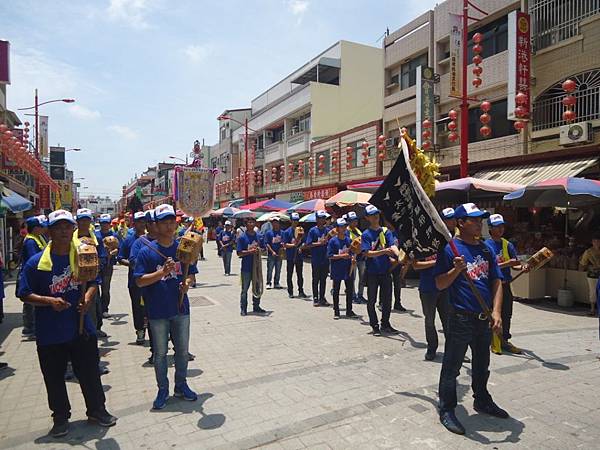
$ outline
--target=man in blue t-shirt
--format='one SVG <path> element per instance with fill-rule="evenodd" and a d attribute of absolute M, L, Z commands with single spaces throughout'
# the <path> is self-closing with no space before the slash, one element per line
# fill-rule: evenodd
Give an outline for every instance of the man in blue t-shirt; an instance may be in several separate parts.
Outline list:
<path fill-rule="evenodd" d="M 391 326 L 390 322 L 392 287 L 392 279 L 390 271 L 391 265 L 390 258 L 400 258 L 400 253 L 397 246 L 397 240 L 389 230 L 380 226 L 380 210 L 371 204 L 365 208 L 366 218 L 370 226 L 361 235 L 361 250 L 366 259 L 367 293 L 368 300 L 367 307 L 370 323 L 374 336 L 380 336 L 382 332 L 395 335 L 398 331 Z M 380 303 L 382 308 L 381 327 L 380 326 L 375 307 L 378 291 Z"/>
<path fill-rule="evenodd" d="M 290 216 L 291 220 L 291 224 L 287 229 L 283 231 L 283 244 L 286 250 L 286 269 L 288 297 L 294 299 L 293 277 L 294 269 L 296 273 L 299 293 L 298 297 L 303 299 L 308 297 L 303 290 L 304 281 L 303 274 L 303 261 L 302 252 L 306 237 L 304 230 L 299 223 L 300 215 L 296 212 L 292 212 Z M 296 231 L 300 228 L 299 232 Z"/>
<path fill-rule="evenodd" d="M 110 292 L 112 277 L 119 249 L 118 248 L 110 251 L 110 253 L 106 248 L 106 255 L 107 257 L 101 273 L 100 300 L 101 298 L 102 314 L 103 318 L 108 318 L 108 312 L 110 301 Z M 98 241 L 103 241 L 104 238 L 111 236 L 118 239 L 118 235 L 110 229 L 111 219 L 112 221 L 110 214 L 101 214 L 99 218 L 100 230 L 95 232 Z"/>
<path fill-rule="evenodd" d="M 196 401 L 199 396 L 187 385 L 187 377 L 190 319 L 189 300 L 187 294 L 193 280 L 192 274 L 198 273 L 195 265 L 190 265 L 188 277 L 183 280 L 183 266 L 176 256 L 178 241 L 174 239 L 177 226 L 175 211 L 171 205 L 161 204 L 154 211 L 158 239 L 140 249 L 135 261 L 134 278 L 137 285 L 141 288 L 146 313 L 151 331 L 152 346 L 154 351 L 154 365 L 158 392 L 152 408 L 158 410 L 164 408 L 169 397 L 169 383 L 167 373 L 167 355 L 169 336 L 173 339 L 175 354 L 175 381 L 174 396 L 190 401 Z"/>
<path fill-rule="evenodd" d="M 219 220 L 215 229 L 215 233 L 217 244 L 217 250 L 218 256 L 222 256 L 221 251 L 221 244 L 218 238 L 225 228 L 221 225 L 221 221 Z M 230 222 L 231 223 L 228 219 L 226 222 Z"/>
<path fill-rule="evenodd" d="M 21 272 L 18 295 L 22 301 L 35 305 L 37 353 L 47 392 L 49 406 L 51 410 L 54 424 L 50 432 L 52 437 L 60 437 L 68 434 L 68 423 L 71 413 L 64 376 L 68 361 L 72 362 L 73 370 L 79 381 L 87 409 L 86 413 L 88 420 L 93 421 L 104 427 L 115 425 L 117 419 L 106 411 L 104 394 L 100 378 L 98 348 L 95 325 L 86 313 L 93 303 L 99 280 L 97 279 L 84 285 L 75 278 L 77 268 L 71 265 L 75 258 L 76 247 L 73 238 L 75 221 L 69 212 L 62 210 L 56 210 L 49 215 L 49 229 L 51 242 L 44 250 L 29 259 Z M 83 316 L 83 331 L 80 336 L 79 326 L 81 313 Z"/>
<path fill-rule="evenodd" d="M 495 257 L 489 247 L 480 241 L 483 218 L 489 217 L 489 213 L 482 211 L 472 203 L 467 203 L 456 208 L 454 214 L 460 234 L 460 238 L 454 238 L 438 256 L 434 272 L 437 290 L 449 289 L 449 298 L 450 308 L 447 325 L 446 340 L 439 385 L 439 406 L 440 422 L 450 431 L 457 434 L 465 434 L 465 429 L 455 416 L 455 409 L 457 405 L 456 380 L 468 346 L 472 349 L 472 384 L 474 400 L 474 409 L 479 412 L 506 419 L 509 414 L 496 405 L 487 389 L 489 371 L 491 332 L 502 333 L 502 276 Z M 480 299 L 473 294 L 467 276 L 471 281 L 473 286 L 479 293 Z M 491 309 L 491 318 L 484 314 Z M 459 257 L 454 253 L 452 245 L 458 251 Z M 485 309 L 480 305 L 480 300 L 485 303 Z"/>
<path fill-rule="evenodd" d="M 326 223 L 329 216 L 324 210 L 320 210 L 315 213 L 317 222 L 317 225 L 312 227 L 309 231 L 306 241 L 306 248 L 310 249 L 311 255 L 312 282 L 313 307 L 323 306 L 327 307 L 331 305 L 325 300 L 326 285 L 329 269 L 329 261 L 327 257 L 327 245 L 329 237 Z"/>
<path fill-rule="evenodd" d="M 268 290 L 272 286 L 276 289 L 281 289 L 280 282 L 280 277 L 282 261 L 280 257 L 280 250 L 282 249 L 283 241 L 280 225 L 279 217 L 273 217 L 271 220 L 271 229 L 265 232 L 265 246 L 267 250 L 267 282 L 266 286 Z M 270 283 L 273 279 L 273 285 Z"/>
<path fill-rule="evenodd" d="M 489 217 L 488 221 L 489 231 L 491 238 L 484 242 L 493 250 L 502 273 L 502 291 L 503 295 L 502 308 L 502 313 L 503 341 L 500 345 L 500 340 L 493 340 L 491 351 L 497 354 L 501 354 L 503 350 L 510 353 L 521 354 L 521 350 L 508 341 L 511 337 L 510 328 L 513 309 L 513 296 L 511 288 L 512 275 L 511 274 L 511 268 L 518 268 L 521 264 L 517 257 L 516 249 L 513 244 L 503 237 L 505 229 L 505 222 L 503 216 L 499 214 L 494 214 Z"/>
<path fill-rule="evenodd" d="M 436 310 L 439 316 L 445 335 L 448 310 L 448 295 L 447 290 L 438 290 L 435 283 L 434 274 L 434 270 L 437 259 L 437 254 L 425 259 L 413 262 L 413 268 L 419 272 L 419 294 L 424 317 L 425 329 L 425 333 L 427 344 L 427 349 L 424 360 L 431 361 L 435 359 L 438 346 L 438 336 L 435 324 Z M 453 208 L 444 208 L 440 215 L 453 236 L 456 224 Z"/>
<path fill-rule="evenodd" d="M 241 280 L 240 311 L 241 316 L 246 316 L 248 303 L 247 299 L 249 286 L 263 282 L 261 280 L 253 280 L 254 268 L 254 264 L 262 264 L 260 253 L 260 244 L 259 237 L 256 231 L 256 220 L 253 218 L 247 218 L 245 222 L 245 230 L 239 236 L 237 240 L 237 254 L 241 261 L 241 268 L 240 272 Z M 253 301 L 253 312 L 261 314 L 267 312 L 259 306 L 261 298 L 255 290 L 253 285 L 252 299 Z"/>
<path fill-rule="evenodd" d="M 352 311 L 352 299 L 354 279 L 352 275 L 353 270 L 353 266 L 356 262 L 355 256 L 350 253 L 351 240 L 347 233 L 347 223 L 344 218 L 340 218 L 335 221 L 336 229 L 336 235 L 329 240 L 327 247 L 327 255 L 330 261 L 330 266 L 331 278 L 333 281 L 333 297 L 334 319 L 339 319 L 340 315 L 339 304 L 339 298 L 341 283 L 344 282 L 346 299 L 346 317 L 351 318 L 359 317 Z"/>
<path fill-rule="evenodd" d="M 364 296 L 364 292 L 366 285 L 366 262 L 363 254 L 356 255 L 356 267 L 353 279 L 358 281 L 356 288 L 353 287 L 353 302 L 359 304 L 368 302 Z M 359 226 L 359 219 L 355 211 L 351 211 L 344 215 L 344 217 L 348 223 L 347 232 L 351 240 L 361 240 L 362 232 Z"/>
<path fill-rule="evenodd" d="M 227 277 L 231 274 L 231 263 L 233 251 L 236 244 L 236 238 L 231 221 L 227 220 L 225 222 L 225 227 L 217 236 L 217 245 L 219 249 L 219 254 L 223 260 L 224 272 Z"/>

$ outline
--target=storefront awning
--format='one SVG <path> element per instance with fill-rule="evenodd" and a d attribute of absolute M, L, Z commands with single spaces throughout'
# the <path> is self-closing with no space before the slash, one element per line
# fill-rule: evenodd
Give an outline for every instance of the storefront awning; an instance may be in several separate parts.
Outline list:
<path fill-rule="evenodd" d="M 9 189 L 5 187 L 2 188 L 0 203 L 2 207 L 6 208 L 15 213 L 26 211 L 32 208 L 32 203 L 28 200 L 20 195 Z"/>
<path fill-rule="evenodd" d="M 591 156 L 587 157 L 560 161 L 555 161 L 500 168 L 489 169 L 478 172 L 473 176 L 476 178 L 485 179 L 500 182 L 527 185 L 550 179 L 566 177 L 575 177 L 596 164 L 600 158 L 599 156 Z"/>

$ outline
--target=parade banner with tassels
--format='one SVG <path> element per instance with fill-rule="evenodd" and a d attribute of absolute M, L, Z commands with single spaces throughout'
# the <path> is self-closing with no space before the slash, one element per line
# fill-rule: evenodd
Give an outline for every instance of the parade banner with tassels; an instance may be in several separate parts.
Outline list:
<path fill-rule="evenodd" d="M 186 166 L 184 167 L 176 167 L 174 179 L 174 191 L 177 207 L 189 216 L 202 217 L 212 210 L 214 202 L 214 191 L 215 171 L 207 168 Z"/>

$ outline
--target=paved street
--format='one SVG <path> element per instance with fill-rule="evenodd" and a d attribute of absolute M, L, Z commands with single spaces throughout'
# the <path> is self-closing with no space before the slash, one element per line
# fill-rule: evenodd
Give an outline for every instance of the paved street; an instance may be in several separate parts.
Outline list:
<path fill-rule="evenodd" d="M 450 435 L 438 422 L 435 408 L 440 361 L 425 362 L 423 321 L 416 288 L 406 288 L 402 299 L 409 312 L 392 316 L 392 325 L 404 332 L 398 336 L 373 338 L 367 322 L 344 320 L 334 321 L 332 308 L 313 308 L 312 302 L 288 298 L 285 291 L 266 290 L 262 306 L 270 312 L 267 316 L 240 317 L 238 276 L 223 277 L 220 262 L 211 250 L 208 261 L 199 263 L 199 287 L 191 291 L 192 303 L 191 351 L 198 356 L 189 369 L 190 385 L 202 395 L 195 404 L 171 398 L 164 411 L 150 412 L 156 389 L 153 368 L 145 363 L 149 349 L 135 345 L 126 283 L 126 268 L 118 268 L 113 279 L 111 314 L 104 328 L 110 337 L 101 341 L 101 357 L 111 371 L 103 377 L 109 411 L 120 418 L 117 426 L 107 430 L 86 424 L 83 399 L 76 383 L 68 383 L 73 411 L 71 433 L 62 441 L 46 437 L 51 422 L 34 342 L 21 339 L 20 303 L 14 299 L 14 284 L 6 285 L 5 320 L 0 327 L 1 359 L 11 366 L 0 374 L 0 448 L 57 448 L 80 447 L 100 449 L 169 448 L 472 448 L 484 444 L 494 448 L 596 448 L 600 439 L 598 420 L 600 394 L 598 390 L 598 320 L 585 316 L 584 309 L 564 313 L 544 305 L 515 304 L 513 343 L 528 349 L 528 356 L 492 356 L 490 389 L 498 404 L 511 412 L 510 420 L 491 419 L 473 412 L 467 363 L 461 372 L 459 394 L 462 403 L 456 412 L 467 429 L 467 436 Z M 366 319 L 366 307 L 360 304 L 355 310 Z M 305 277 L 310 281 L 309 266 L 305 264 Z M 235 259 L 234 272 L 239 273 L 239 263 Z"/>

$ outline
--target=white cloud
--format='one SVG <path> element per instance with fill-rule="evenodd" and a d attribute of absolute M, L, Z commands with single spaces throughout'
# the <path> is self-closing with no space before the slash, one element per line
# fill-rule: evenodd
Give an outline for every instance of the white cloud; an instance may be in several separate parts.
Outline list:
<path fill-rule="evenodd" d="M 203 45 L 189 45 L 182 50 L 185 56 L 193 63 L 199 63 L 203 62 L 206 58 L 212 54 L 214 49 L 211 44 L 205 44 Z"/>
<path fill-rule="evenodd" d="M 77 118 L 86 120 L 90 120 L 97 119 L 101 117 L 101 115 L 99 111 L 89 109 L 83 106 L 76 104 L 74 104 L 69 107 L 70 114 Z"/>
<path fill-rule="evenodd" d="M 130 128 L 126 126 L 118 125 L 112 125 L 107 127 L 108 130 L 127 140 L 133 140 L 137 138 L 138 137 L 138 133 Z"/>
<path fill-rule="evenodd" d="M 126 23 L 136 29 L 145 29 L 150 27 L 149 23 L 146 20 L 146 16 L 150 11 L 152 4 L 152 0 L 110 0 L 110 3 L 107 9 L 108 17 L 115 21 L 121 21 Z"/>
<path fill-rule="evenodd" d="M 294 16 L 297 16 L 297 23 L 300 24 L 309 6 L 309 0 L 288 0 L 288 8 Z"/>

